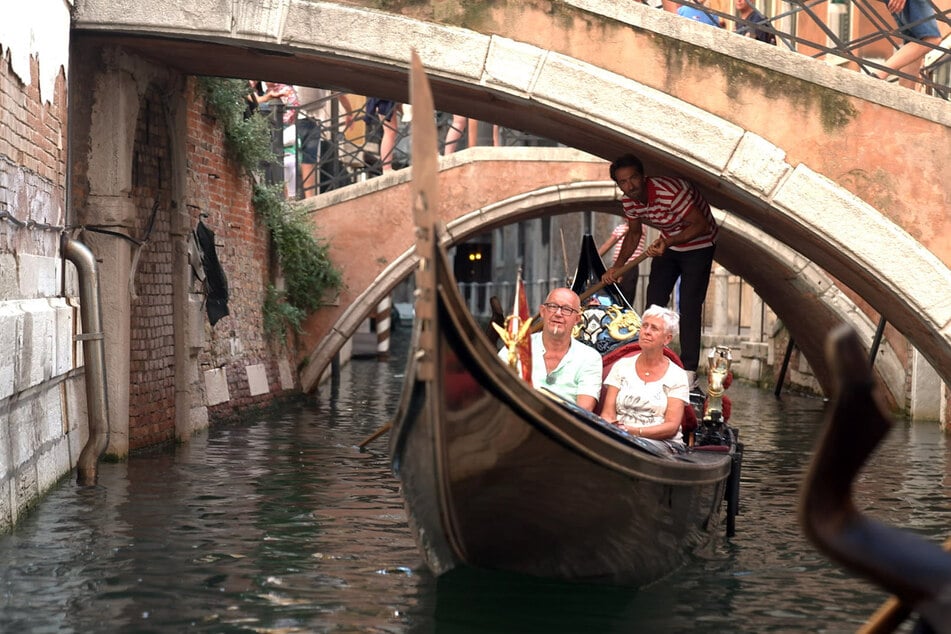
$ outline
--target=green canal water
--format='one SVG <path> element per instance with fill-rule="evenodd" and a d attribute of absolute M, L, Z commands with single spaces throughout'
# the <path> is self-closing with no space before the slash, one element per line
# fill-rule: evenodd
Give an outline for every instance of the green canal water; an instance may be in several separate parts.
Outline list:
<path fill-rule="evenodd" d="M 853 632 L 886 596 L 829 563 L 804 540 L 795 521 L 797 490 L 820 424 L 824 402 L 788 395 L 777 401 L 772 394 L 741 385 L 731 387 L 734 416 L 746 445 L 741 508 L 734 539 L 719 538 L 688 565 L 644 589 L 555 582 L 465 569 L 436 580 L 422 568 L 381 438 L 363 452 L 355 447 L 391 415 L 401 385 L 407 333 L 399 331 L 390 363 L 357 360 L 342 369 L 339 385 L 324 387 L 317 398 L 240 425 L 218 426 L 171 451 L 135 457 L 127 464 L 101 464 L 99 486 L 80 490 L 71 477 L 58 485 L 8 534 L 0 536 L 0 632 L 61 633 L 124 632 L 341 632 L 418 633 L 535 632 Z M 898 424 L 856 486 L 857 500 L 871 513 L 942 542 L 951 528 L 951 503 L 947 487 L 949 464 L 944 437 L 934 424 Z"/>

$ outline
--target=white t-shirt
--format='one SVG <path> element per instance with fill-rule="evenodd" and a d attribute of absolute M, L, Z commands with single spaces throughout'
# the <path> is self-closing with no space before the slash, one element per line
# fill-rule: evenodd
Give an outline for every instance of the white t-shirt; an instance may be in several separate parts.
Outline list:
<path fill-rule="evenodd" d="M 668 360 L 668 368 L 660 380 L 645 382 L 636 374 L 635 363 L 640 354 L 617 360 L 603 383 L 607 386 L 613 386 L 618 388 L 616 403 L 617 420 L 624 425 L 633 426 L 645 426 L 663 424 L 669 397 L 684 401 L 689 407 L 689 395 L 688 378 L 685 370 Z M 682 443 L 682 434 L 680 428 L 672 439 Z"/>

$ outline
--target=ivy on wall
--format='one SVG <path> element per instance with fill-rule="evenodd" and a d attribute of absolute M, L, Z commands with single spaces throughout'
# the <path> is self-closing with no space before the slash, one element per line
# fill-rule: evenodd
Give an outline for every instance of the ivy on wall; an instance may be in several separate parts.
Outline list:
<path fill-rule="evenodd" d="M 282 160 L 270 148 L 270 124 L 266 118 L 257 113 L 249 113 L 247 107 L 248 84 L 246 80 L 200 77 L 198 83 L 209 108 L 221 123 L 224 131 L 226 148 L 233 159 L 255 178 L 252 202 L 256 212 L 262 219 L 269 231 L 284 279 L 284 291 L 269 284 L 262 308 L 266 335 L 284 344 L 288 326 L 299 332 L 303 320 L 342 286 L 342 274 L 333 265 L 328 256 L 328 245 L 314 237 L 314 227 L 306 213 L 290 204 L 283 195 L 283 187 L 262 185 L 260 176 L 263 164 Z"/>

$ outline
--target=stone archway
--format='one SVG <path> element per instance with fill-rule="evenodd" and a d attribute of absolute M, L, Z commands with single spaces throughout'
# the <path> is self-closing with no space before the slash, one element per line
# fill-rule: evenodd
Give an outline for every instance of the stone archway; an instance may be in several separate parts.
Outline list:
<path fill-rule="evenodd" d="M 133 448 L 170 441 L 181 435 L 179 426 L 191 416 L 190 407 L 182 407 L 180 383 L 186 375 L 184 333 L 173 324 L 182 295 L 182 281 L 177 274 L 183 271 L 180 242 L 188 230 L 174 204 L 181 199 L 183 186 L 175 167 L 181 165 L 181 148 L 176 140 L 178 101 L 169 102 L 167 96 L 182 94 L 182 78 L 112 46 L 78 51 L 80 79 L 93 87 L 80 98 L 88 101 L 74 122 L 71 143 L 87 152 L 73 158 L 87 187 L 74 193 L 75 224 L 89 228 L 84 237 L 100 260 L 100 287 L 105 339 L 109 421 L 109 442 L 105 453 L 122 458 Z M 151 228 L 147 245 L 137 245 Z M 134 406 L 131 391 L 137 389 Z"/>
<path fill-rule="evenodd" d="M 122 44 L 192 73 L 230 74 L 237 68 L 256 77 L 281 76 L 283 80 L 307 85 L 336 84 L 364 93 L 405 100 L 408 53 L 415 46 L 429 69 L 438 107 L 530 131 L 607 158 L 629 149 L 642 154 L 649 171 L 683 176 L 698 182 L 713 204 L 727 209 L 805 255 L 863 297 L 923 353 L 947 382 L 951 376 L 951 251 L 944 189 L 951 163 L 951 132 L 946 105 L 906 91 L 899 94 L 868 78 L 793 53 L 761 48 L 712 29 L 688 33 L 683 19 L 636 6 L 621 12 L 612 1 L 571 3 L 571 16 L 533 15 L 546 28 L 525 32 L 522 13 L 507 21 L 493 14 L 472 29 L 332 2 L 236 4 L 231 15 L 195 16 L 185 0 L 170 0 L 158 25 L 130 10 L 115 11 L 110 3 L 85 3 L 77 13 L 77 25 L 89 31 L 150 34 L 151 38 L 121 37 Z M 505 3 L 503 11 L 517 11 L 525 3 Z M 318 367 L 305 370 L 307 385 Z M 606 37 L 613 46 L 598 46 Z M 925 149 L 930 160 L 918 160 Z"/>
<path fill-rule="evenodd" d="M 873 338 L 874 325 L 862 312 L 856 309 L 847 296 L 835 290 L 835 284 L 824 272 L 797 253 L 736 216 L 720 211 L 718 217 L 722 227 L 721 244 L 727 248 L 719 260 L 734 273 L 751 282 L 757 292 L 780 314 L 825 389 L 829 390 L 831 379 L 824 358 L 824 338 L 829 329 L 842 322 L 854 323 L 867 343 Z M 459 243 L 476 234 L 504 225 L 554 212 L 585 210 L 616 212 L 616 189 L 611 181 L 587 181 L 525 192 L 465 213 L 447 222 L 450 244 Z M 328 335 L 322 338 L 311 352 L 301 377 L 304 390 L 313 389 L 323 370 L 378 303 L 401 281 L 412 273 L 416 260 L 411 248 L 397 255 L 362 292 L 355 296 L 350 304 L 342 308 Z M 877 364 L 878 371 L 886 377 L 885 384 L 893 385 L 902 365 L 892 349 L 886 347 Z M 907 236 L 899 245 L 913 253 L 910 262 L 927 269 L 928 253 Z M 897 392 L 893 397 L 898 403 L 903 400 Z"/>

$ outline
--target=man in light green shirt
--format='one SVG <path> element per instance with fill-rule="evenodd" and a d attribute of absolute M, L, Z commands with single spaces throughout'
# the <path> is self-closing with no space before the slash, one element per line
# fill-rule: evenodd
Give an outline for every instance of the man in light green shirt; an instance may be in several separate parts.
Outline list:
<path fill-rule="evenodd" d="M 581 318 L 580 301 L 577 294 L 567 288 L 558 288 L 551 291 L 539 310 L 543 323 L 542 331 L 531 335 L 532 363 L 532 382 L 534 387 L 546 389 L 590 411 L 594 409 L 600 396 L 602 377 L 602 360 L 597 351 L 572 337 L 573 329 Z M 507 359 L 507 350 L 503 348 L 499 356 L 503 359 Z"/>

